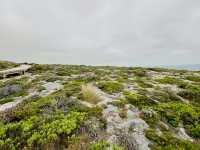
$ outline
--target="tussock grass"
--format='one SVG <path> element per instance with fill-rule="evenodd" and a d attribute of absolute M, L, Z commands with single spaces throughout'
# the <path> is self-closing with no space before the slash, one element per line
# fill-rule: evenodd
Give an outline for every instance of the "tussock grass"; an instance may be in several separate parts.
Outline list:
<path fill-rule="evenodd" d="M 82 90 L 81 92 L 84 100 L 93 104 L 96 104 L 102 100 L 102 99 L 99 93 L 98 94 L 98 89 L 94 86 L 91 84 L 85 84 L 87 85 L 82 85 Z"/>

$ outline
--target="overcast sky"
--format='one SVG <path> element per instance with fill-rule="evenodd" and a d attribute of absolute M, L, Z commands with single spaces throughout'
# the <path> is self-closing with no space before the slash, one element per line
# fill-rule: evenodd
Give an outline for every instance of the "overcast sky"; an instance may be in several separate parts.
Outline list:
<path fill-rule="evenodd" d="M 20 62 L 54 63 L 75 64 L 108 65 L 163 65 L 200 64 L 200 0 L 0 0 L 0 59 L 9 60 Z"/>

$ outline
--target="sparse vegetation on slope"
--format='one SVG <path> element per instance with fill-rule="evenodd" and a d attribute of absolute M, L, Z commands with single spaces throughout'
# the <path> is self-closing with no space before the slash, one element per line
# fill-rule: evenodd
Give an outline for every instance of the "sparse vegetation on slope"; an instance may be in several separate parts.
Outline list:
<path fill-rule="evenodd" d="M 18 65 L 18 64 L 13 62 L 7 61 L 0 61 L 0 71 L 5 69 L 9 69 L 15 67 L 19 66 Z"/>
<path fill-rule="evenodd" d="M 127 67 L 109 67 L 103 66 L 95 67 L 91 66 L 61 65 L 48 65 L 32 64 L 32 67 L 27 74 L 20 76 L 14 76 L 0 80 L 0 149 L 5 150 L 50 150 L 135 150 L 148 150 L 148 148 L 155 150 L 200 150 L 200 145 L 199 141 L 200 139 L 200 88 L 198 72 L 182 70 L 155 68 Z M 0 62 L 0 70 L 16 66 L 16 63 Z"/>

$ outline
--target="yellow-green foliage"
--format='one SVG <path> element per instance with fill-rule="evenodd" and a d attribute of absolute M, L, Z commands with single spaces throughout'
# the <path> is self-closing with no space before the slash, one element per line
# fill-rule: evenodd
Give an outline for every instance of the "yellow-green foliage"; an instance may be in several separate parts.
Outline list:
<path fill-rule="evenodd" d="M 144 88 L 153 88 L 153 85 L 144 81 L 144 79 L 140 78 L 136 78 L 135 82 L 141 87 Z"/>
<path fill-rule="evenodd" d="M 148 98 L 147 96 L 139 94 L 132 92 L 125 91 L 124 94 L 125 98 L 127 99 L 129 103 L 140 108 L 147 106 L 151 106 L 155 105 L 155 102 Z"/>
<path fill-rule="evenodd" d="M 151 94 L 150 98 L 160 102 L 164 102 L 177 101 L 181 101 L 180 97 L 178 97 L 176 93 L 173 91 L 169 89 L 163 89 L 165 90 L 161 89 L 163 90 L 159 89 L 157 89 L 152 92 L 151 93 Z"/>
<path fill-rule="evenodd" d="M 2 104 L 13 101 L 13 98 L 16 97 L 24 96 L 28 95 L 28 91 L 32 86 L 32 85 L 29 81 L 28 83 L 28 78 L 24 77 L 26 78 L 15 79 L 7 80 L 6 82 L 2 82 L 0 85 L 0 91 L 3 91 L 1 92 L 0 93 L 0 104 Z M 7 92 L 2 92 L 5 91 Z M 8 94 L 3 94 L 6 93 Z"/>
<path fill-rule="evenodd" d="M 19 66 L 17 65 L 19 64 L 13 63 L 15 62 L 5 61 L 0 61 L 0 70 L 10 69 L 11 68 Z"/>
<path fill-rule="evenodd" d="M 85 82 L 74 80 L 76 81 L 70 81 L 65 83 L 64 86 L 64 90 L 66 95 L 69 96 L 75 96 L 79 95 L 81 91 L 81 87 L 84 83 Z"/>
<path fill-rule="evenodd" d="M 200 128 L 199 124 L 200 124 L 199 120 L 200 116 L 200 110 L 198 107 L 194 107 L 191 105 L 178 102 L 171 102 L 169 103 L 165 103 L 161 104 L 155 108 L 159 113 L 161 116 L 161 118 L 165 118 L 172 126 L 177 127 L 178 127 L 179 123 L 182 122 L 188 133 L 189 134 L 195 138 L 200 138 Z"/>
<path fill-rule="evenodd" d="M 32 68 L 28 71 L 34 74 L 40 74 L 38 73 L 48 72 L 52 71 L 55 67 L 54 65 L 46 65 L 34 64 L 30 67 Z"/>
<path fill-rule="evenodd" d="M 200 77 L 196 76 L 187 76 L 186 79 L 192 81 L 196 82 L 200 82 Z"/>
<path fill-rule="evenodd" d="M 97 88 L 91 84 L 85 84 L 87 85 L 82 85 L 82 92 L 83 98 L 84 100 L 94 104 L 96 104 L 102 100 L 102 99 Z"/>
<path fill-rule="evenodd" d="M 120 92 L 123 90 L 123 84 L 116 81 L 108 81 L 104 82 L 100 82 L 98 85 L 99 88 L 106 92 L 110 94 Z"/>
<path fill-rule="evenodd" d="M 200 137 L 200 90 L 199 77 L 194 72 L 152 68 L 147 69 L 139 67 L 119 67 L 99 66 L 99 67 L 71 65 L 43 65 L 33 64 L 32 68 L 28 71 L 33 75 L 33 79 L 28 77 L 17 79 L 10 78 L 0 81 L 0 88 L 9 85 L 16 85 L 22 88 L 22 92 L 13 93 L 5 97 L 1 98 L 0 103 L 12 101 L 15 96 L 22 96 L 32 90 L 40 92 L 43 90 L 43 81 L 52 82 L 60 80 L 64 88 L 45 97 L 35 96 L 25 100 L 16 107 L 4 112 L 0 112 L 0 149 L 5 150 L 10 150 L 19 149 L 28 150 L 32 149 L 45 150 L 66 149 L 70 150 L 75 149 L 106 150 L 110 149 L 117 150 L 123 150 L 123 148 L 105 141 L 108 137 L 106 133 L 107 121 L 103 114 L 107 105 L 113 105 L 117 107 L 120 117 L 125 119 L 127 116 L 126 104 L 131 104 L 140 109 L 140 117 L 153 129 L 146 131 L 146 135 L 151 141 L 150 148 L 154 150 L 199 150 L 199 145 L 195 144 L 175 138 L 171 132 L 171 128 L 175 128 L 181 125 L 189 135 L 197 141 Z M 99 89 L 97 90 L 95 86 L 97 86 L 103 91 L 109 94 L 117 99 L 102 106 L 98 106 L 89 108 L 79 101 L 84 100 L 93 104 L 98 104 L 101 100 Z M 180 88 L 177 91 L 169 90 L 158 83 L 176 85 Z M 154 76 L 168 74 L 165 78 L 158 80 L 154 80 Z M 125 146 L 127 141 L 119 136 L 118 142 Z M 73 138 L 77 139 L 82 138 L 76 143 L 70 142 Z M 155 131 L 159 128 L 162 134 L 157 135 Z M 182 98 L 189 100 L 189 104 L 184 103 Z M 81 147 L 84 142 L 86 147 Z M 94 86 L 87 83 L 95 83 Z M 129 132 L 135 132 L 130 128 Z M 130 110 L 135 107 L 129 107 Z"/>
<path fill-rule="evenodd" d="M 139 67 L 135 67 L 137 68 L 133 68 L 133 72 L 135 76 L 142 77 L 146 77 L 147 75 L 147 70 L 144 70 L 146 69 Z"/>
<path fill-rule="evenodd" d="M 152 141 L 153 142 L 150 146 L 151 149 L 154 150 L 176 150 L 174 149 L 181 150 L 199 150 L 200 148 L 200 146 L 189 141 L 181 140 L 172 135 L 170 132 L 164 132 L 160 135 L 157 135 L 155 130 L 151 129 L 147 129 L 145 132 L 146 137 Z"/>
<path fill-rule="evenodd" d="M 123 150 L 123 148 L 115 144 L 111 144 L 103 140 L 102 140 L 100 141 L 99 141 L 93 144 L 91 144 L 89 149 L 92 150 L 109 150 L 109 149 L 111 146 L 113 150 Z"/>
<path fill-rule="evenodd" d="M 166 76 L 167 77 L 165 77 L 161 79 L 157 79 L 156 81 L 163 84 L 174 84 L 181 88 L 185 88 L 187 85 L 188 84 L 180 79 L 175 78 Z"/>
<path fill-rule="evenodd" d="M 111 102 L 107 103 L 113 105 L 120 108 L 124 108 L 124 107 L 128 102 L 126 100 L 123 99 L 119 100 L 115 100 Z"/>
<path fill-rule="evenodd" d="M 179 92 L 178 95 L 188 100 L 193 103 L 198 105 L 199 107 L 200 105 L 200 87 L 198 86 L 186 86 L 188 87 L 184 90 Z"/>
<path fill-rule="evenodd" d="M 58 114 L 48 118 L 33 116 L 29 119 L 20 121 L 21 122 L 6 124 L 0 124 L 0 149 L 8 149 L 12 148 L 17 149 L 22 149 L 26 147 L 30 147 L 30 149 L 35 148 L 41 148 L 50 142 L 53 146 L 60 137 L 61 139 L 61 136 L 67 140 L 67 137 L 71 135 L 76 128 L 78 128 L 81 123 L 86 119 L 86 115 L 85 113 L 75 112 L 71 112 L 65 116 L 64 114 Z"/>

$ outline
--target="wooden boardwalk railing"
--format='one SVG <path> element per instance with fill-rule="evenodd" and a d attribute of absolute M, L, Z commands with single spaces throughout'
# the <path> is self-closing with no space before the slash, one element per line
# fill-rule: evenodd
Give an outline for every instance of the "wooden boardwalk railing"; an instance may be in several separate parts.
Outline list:
<path fill-rule="evenodd" d="M 27 70 L 31 68 L 31 66 L 29 65 L 21 65 L 21 66 L 9 69 L 1 71 L 0 72 L 0 76 L 1 78 L 5 78 L 9 75 L 17 74 L 21 75 L 25 73 Z"/>

